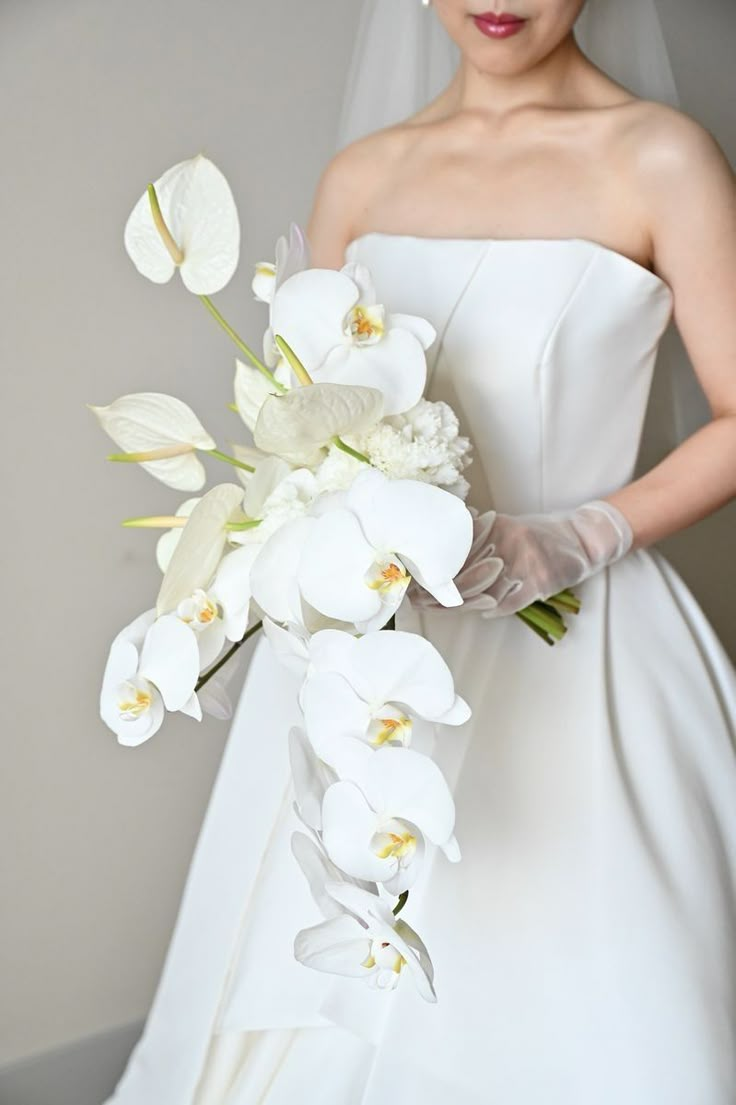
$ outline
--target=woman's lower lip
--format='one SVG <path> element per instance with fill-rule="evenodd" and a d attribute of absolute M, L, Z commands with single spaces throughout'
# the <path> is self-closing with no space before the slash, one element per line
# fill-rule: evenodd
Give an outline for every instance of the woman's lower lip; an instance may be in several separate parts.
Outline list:
<path fill-rule="evenodd" d="M 489 37 L 496 38 L 504 38 L 514 34 L 521 30 L 525 24 L 526 20 L 520 20 L 512 22 L 498 24 L 489 22 L 475 15 L 473 19 L 478 29 L 483 33 Z"/>

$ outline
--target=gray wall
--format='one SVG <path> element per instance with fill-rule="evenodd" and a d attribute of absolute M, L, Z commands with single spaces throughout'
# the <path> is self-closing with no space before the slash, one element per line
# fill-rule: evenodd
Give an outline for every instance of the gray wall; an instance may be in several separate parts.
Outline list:
<path fill-rule="evenodd" d="M 250 263 L 267 257 L 291 218 L 305 223 L 318 173 L 330 154 L 357 8 L 355 0 L 1 0 L 0 59 L 4 91 L 0 128 L 3 256 L 1 267 L 5 482 L 3 719 L 2 892 L 0 1063 L 135 1020 L 144 1013 L 153 992 L 204 808 L 228 726 L 171 719 L 157 737 L 136 751 L 120 748 L 96 716 L 99 681 L 111 636 L 149 603 L 158 587 L 152 536 L 119 529 L 121 517 L 173 509 L 182 497 L 134 470 L 104 464 L 110 445 L 85 407 L 139 389 L 170 391 L 191 402 L 220 443 L 237 433 L 236 417 L 223 408 L 232 376 L 232 349 L 177 281 L 157 289 L 138 276 L 122 249 L 122 224 L 147 178 L 202 149 L 220 165 L 235 190 L 243 227 L 242 269 L 217 302 L 256 343 L 265 318 L 250 296 Z M 726 511 L 666 546 L 736 655 L 735 603 L 727 559 L 733 560 L 733 511 Z M 730 71 L 734 12 L 727 0 L 709 0 L 710 26 L 695 22 L 707 6 L 666 0 L 698 42 L 683 35 L 670 46 L 690 64 L 685 92 L 694 115 L 714 74 Z M 733 107 L 725 105 L 720 117 L 704 118 L 734 157 Z"/>

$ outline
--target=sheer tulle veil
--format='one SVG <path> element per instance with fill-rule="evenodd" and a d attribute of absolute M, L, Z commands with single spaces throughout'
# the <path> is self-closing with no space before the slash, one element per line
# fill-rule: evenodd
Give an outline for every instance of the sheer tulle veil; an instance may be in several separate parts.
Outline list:
<path fill-rule="evenodd" d="M 452 78 L 459 61 L 459 51 L 432 10 L 416 0 L 364 0 L 359 15 L 338 130 L 337 149 L 362 136 L 412 115 L 442 91 Z M 575 36 L 582 50 L 596 65 L 639 97 L 682 107 L 656 0 L 588 0 L 575 23 Z M 643 452 L 649 464 L 687 437 L 710 417 L 707 405 L 676 329 L 672 325 L 661 342 Z"/>

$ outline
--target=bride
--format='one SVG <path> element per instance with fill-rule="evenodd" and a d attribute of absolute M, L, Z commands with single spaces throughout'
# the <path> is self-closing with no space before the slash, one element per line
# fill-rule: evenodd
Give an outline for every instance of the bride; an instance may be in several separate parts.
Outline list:
<path fill-rule="evenodd" d="M 438 1004 L 425 1004 L 409 986 L 381 995 L 350 980 L 307 970 L 292 958 L 293 917 L 319 919 L 288 847 L 294 819 L 285 748 L 294 688 L 264 646 L 255 652 L 195 857 L 165 969 L 145 1033 L 112 1100 L 116 1105 L 374 1105 L 391 1098 L 415 1105 L 728 1105 L 736 1099 L 736 675 L 699 606 L 654 543 L 715 511 L 736 494 L 736 192 L 730 167 L 712 135 L 687 115 L 613 80 L 583 52 L 572 29 L 613 29 L 616 13 L 625 16 L 618 54 L 625 54 L 654 14 L 646 0 L 508 0 L 513 20 L 485 0 L 438 0 L 424 13 L 418 0 L 368 0 L 356 57 L 389 48 L 405 22 L 431 52 L 442 37 L 461 59 L 450 82 L 421 111 L 355 137 L 400 83 L 388 64 L 354 68 L 344 122 L 349 139 L 322 174 L 307 231 L 316 267 L 363 261 L 390 310 L 425 316 L 439 333 L 428 353 L 431 397 L 450 401 L 475 445 L 469 503 L 496 514 L 490 532 L 479 527 L 480 552 L 503 556 L 503 575 L 459 610 L 435 609 L 418 595 L 404 615 L 439 647 L 474 715 L 466 725 L 437 739 L 433 754 L 454 791 L 462 863 L 435 862 L 406 912 L 431 949 L 438 977 Z M 633 478 L 658 342 L 673 316 L 713 415 L 650 471 Z M 573 585 L 584 606 L 563 642 L 549 650 L 512 615 L 533 599 Z M 640 65 L 641 89 L 664 59 L 655 35 Z M 410 82 L 411 50 L 404 39 L 400 55 Z"/>

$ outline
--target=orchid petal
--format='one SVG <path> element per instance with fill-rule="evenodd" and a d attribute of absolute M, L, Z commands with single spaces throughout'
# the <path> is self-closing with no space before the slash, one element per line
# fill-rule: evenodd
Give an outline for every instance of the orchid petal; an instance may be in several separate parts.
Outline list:
<path fill-rule="evenodd" d="M 226 554 L 221 560 L 209 592 L 222 607 L 223 615 L 224 633 L 228 640 L 235 642 L 242 638 L 247 628 L 251 598 L 250 583 L 251 569 L 260 551 L 259 546 L 244 546 Z"/>
<path fill-rule="evenodd" d="M 359 523 L 354 514 L 345 509 L 336 509 L 320 516 L 305 538 L 298 573 L 300 589 L 308 603 L 327 616 L 350 622 L 371 618 L 381 610 L 380 596 L 366 584 L 366 576 L 375 559 L 375 552 L 364 536 Z"/>
<path fill-rule="evenodd" d="M 320 830 L 322 826 L 321 807 L 326 790 L 335 783 L 337 777 L 332 769 L 320 760 L 309 742 L 303 730 L 293 727 L 289 734 L 289 753 L 297 805 L 301 818 L 309 827 Z"/>
<path fill-rule="evenodd" d="M 298 932 L 294 944 L 294 954 L 297 960 L 306 966 L 325 972 L 351 977 L 366 977 L 369 969 L 362 965 L 370 954 L 371 942 L 363 926 L 351 916 L 343 914 Z"/>
<path fill-rule="evenodd" d="M 353 281 L 334 269 L 311 268 L 294 274 L 284 281 L 275 292 L 271 313 L 271 328 L 274 334 L 283 336 L 309 373 L 313 375 L 330 351 L 345 340 L 342 330 L 343 320 L 358 300 L 358 289 Z"/>
<path fill-rule="evenodd" d="M 336 344 L 314 374 L 314 380 L 346 385 L 363 384 L 379 390 L 383 395 L 385 416 L 400 414 L 415 406 L 424 393 L 427 377 L 426 358 L 421 344 L 409 331 L 397 329 L 387 331 L 381 340 L 372 344 L 358 345 L 351 343 Z"/>
<path fill-rule="evenodd" d="M 298 619 L 300 605 L 297 575 L 303 548 L 317 523 L 314 518 L 305 516 L 290 520 L 273 533 L 264 544 L 251 572 L 251 587 L 253 597 L 260 607 L 274 622 L 287 622 Z"/>
<path fill-rule="evenodd" d="M 175 615 L 169 613 L 157 619 L 147 632 L 141 652 L 139 669 L 141 676 L 151 681 L 159 691 L 167 709 L 171 711 L 179 710 L 190 699 L 200 673 L 199 654 L 195 633 Z"/>
<path fill-rule="evenodd" d="M 358 518 L 367 539 L 374 547 L 392 549 L 403 559 L 419 583 L 444 605 L 462 605 L 462 599 L 452 581 L 464 564 L 472 542 L 473 530 L 472 515 L 460 498 L 437 487 L 415 480 L 390 480 L 375 470 L 359 473 L 348 493 L 348 505 Z"/>

